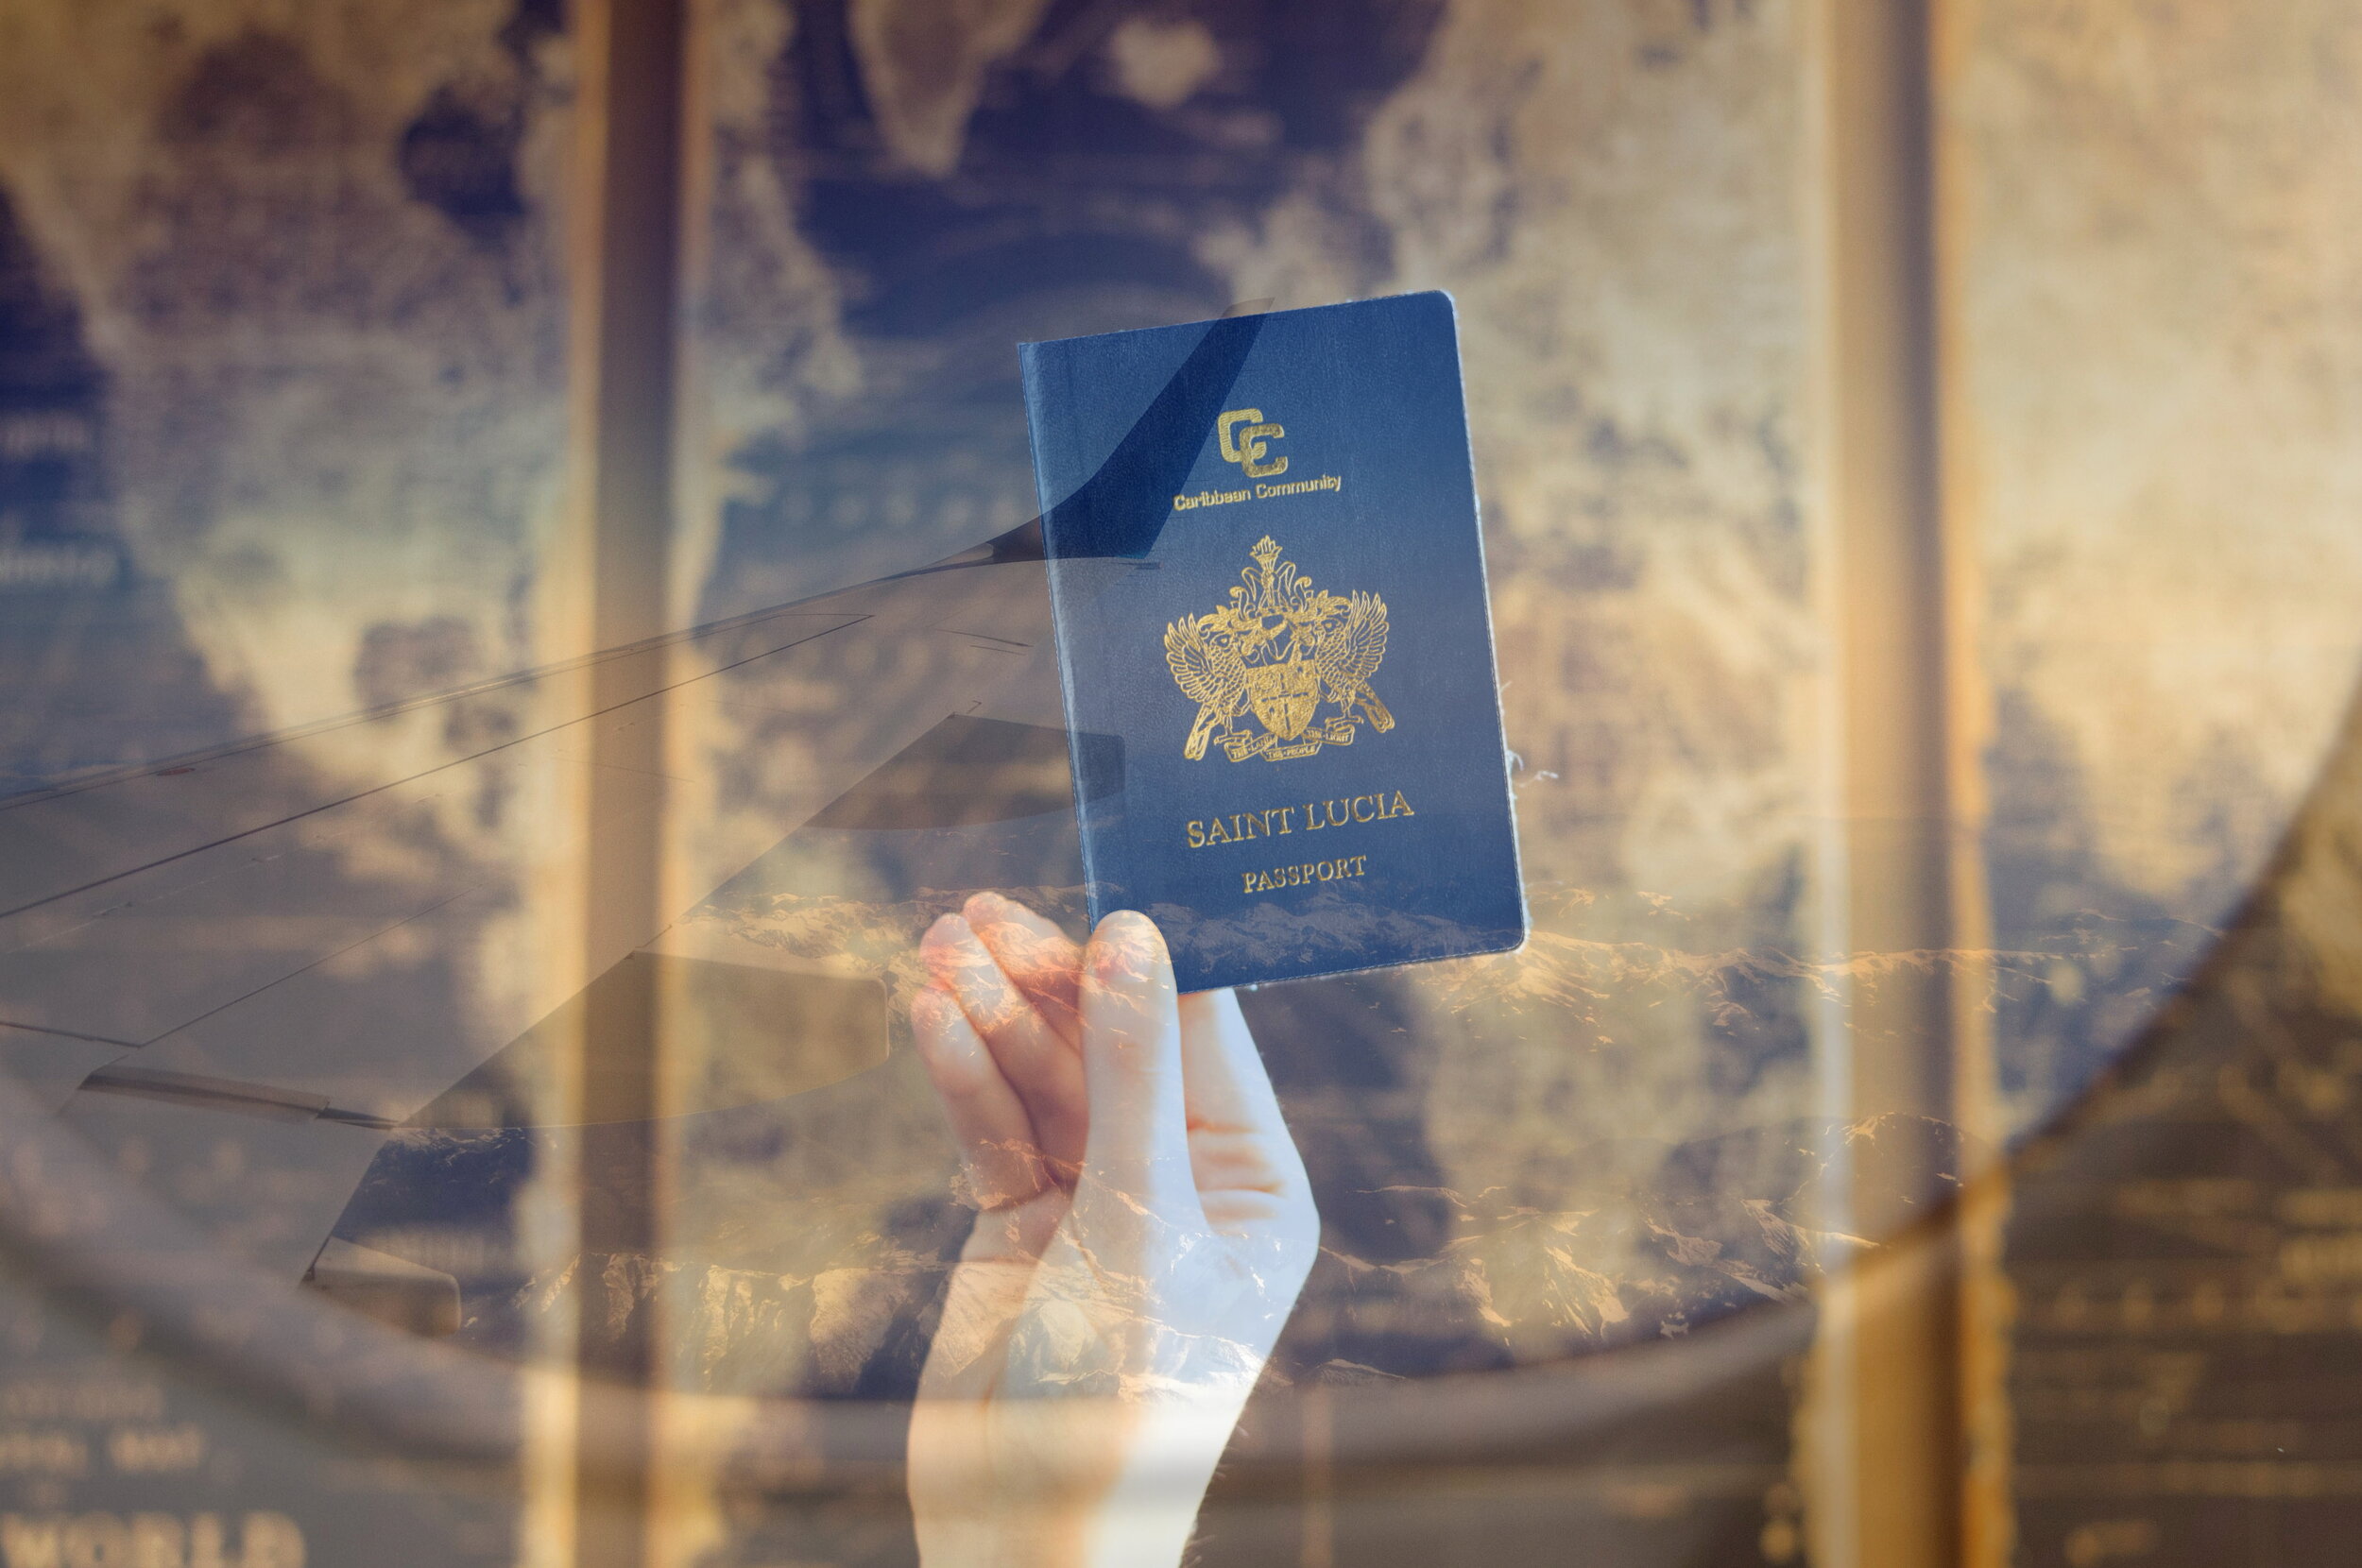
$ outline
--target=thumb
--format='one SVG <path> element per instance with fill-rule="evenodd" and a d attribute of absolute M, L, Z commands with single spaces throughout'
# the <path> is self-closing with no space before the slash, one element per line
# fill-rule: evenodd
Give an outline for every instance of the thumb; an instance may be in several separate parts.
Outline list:
<path fill-rule="evenodd" d="M 1116 1200 L 1104 1209 L 1112 1223 L 1122 1213 L 1175 1225 L 1202 1222 L 1189 1151 L 1185 1090 L 1174 980 L 1167 946 L 1155 924 L 1138 912 L 1118 912 L 1101 923 L 1084 954 L 1079 997 L 1088 1120 L 1081 1183 L 1098 1189 L 1090 1197 Z M 1086 1197 L 1078 1184 L 1077 1206 Z"/>

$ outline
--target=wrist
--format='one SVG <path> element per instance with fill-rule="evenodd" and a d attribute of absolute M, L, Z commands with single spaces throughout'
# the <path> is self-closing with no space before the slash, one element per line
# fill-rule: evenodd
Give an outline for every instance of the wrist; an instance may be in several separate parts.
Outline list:
<path fill-rule="evenodd" d="M 1193 1532 L 1197 1512 L 1238 1416 L 1239 1401 L 1196 1399 L 1129 1401 L 1047 1397 L 985 1408 L 921 1410 L 914 1424 L 910 1494 L 923 1568 L 1177 1568 Z M 972 1420 L 980 1429 L 953 1432 Z"/>

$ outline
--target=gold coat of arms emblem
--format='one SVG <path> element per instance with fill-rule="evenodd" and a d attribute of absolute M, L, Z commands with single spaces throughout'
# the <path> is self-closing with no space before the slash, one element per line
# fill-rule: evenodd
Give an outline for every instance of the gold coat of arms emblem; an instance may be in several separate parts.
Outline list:
<path fill-rule="evenodd" d="M 1386 652 L 1387 606 L 1376 594 L 1357 590 L 1342 594 L 1319 588 L 1281 556 L 1281 547 L 1267 535 L 1251 550 L 1255 565 L 1241 569 L 1242 586 L 1232 587 L 1224 605 L 1169 623 L 1163 636 L 1167 660 L 1177 686 L 1200 708 L 1184 745 L 1185 758 L 1201 760 L 1215 741 L 1233 762 L 1259 757 L 1277 761 L 1312 756 L 1325 745 L 1348 745 L 1364 719 L 1382 734 L 1395 722 L 1370 684 Z"/>

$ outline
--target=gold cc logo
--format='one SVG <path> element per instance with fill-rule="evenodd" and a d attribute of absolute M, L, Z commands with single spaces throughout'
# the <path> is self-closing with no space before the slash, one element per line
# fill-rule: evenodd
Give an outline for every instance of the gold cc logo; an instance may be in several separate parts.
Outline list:
<path fill-rule="evenodd" d="M 1278 475 L 1286 470 L 1290 460 L 1284 455 L 1265 461 L 1268 452 L 1267 438 L 1285 437 L 1284 427 L 1276 423 L 1262 423 L 1263 416 L 1258 408 L 1222 412 L 1216 421 L 1221 456 L 1227 462 L 1241 465 L 1248 477 L 1260 479 Z"/>

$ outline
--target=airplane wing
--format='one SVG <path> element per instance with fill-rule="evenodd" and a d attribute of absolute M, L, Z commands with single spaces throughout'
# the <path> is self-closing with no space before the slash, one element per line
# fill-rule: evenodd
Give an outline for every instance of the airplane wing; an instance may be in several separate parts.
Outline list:
<path fill-rule="evenodd" d="M 804 968 L 710 930 L 601 921 L 583 990 L 528 962 L 485 976 L 487 929 L 515 912 L 529 882 L 566 882 L 608 835 L 641 830 L 668 793 L 760 829 L 691 848 L 684 915 L 812 819 L 838 828 L 917 827 L 1064 810 L 1069 799 L 1042 564 L 1003 550 L 608 654 L 607 706 L 591 710 L 578 664 L 520 673 L 336 724 L 432 733 L 438 742 L 398 776 L 338 775 L 301 760 L 335 745 L 320 725 L 0 805 L 0 1058 L 130 1169 L 152 1174 L 224 1242 L 293 1278 L 304 1274 L 383 1139 L 506 1048 L 544 1043 L 576 1013 L 634 985 L 687 983 L 720 1024 L 801 1016 L 821 1053 L 767 1052 L 790 1065 L 737 1091 L 790 1093 L 882 1060 L 886 1030 L 878 986 Z M 563 837 L 538 832 L 534 803 L 585 767 L 594 730 L 656 721 L 744 741 L 747 749 L 676 748 L 667 773 L 605 792 L 608 814 Z M 510 827 L 456 854 L 439 824 L 497 801 Z M 212 1170 L 226 1157 L 222 1117 L 238 1116 L 235 1174 Z M 595 1062 L 584 1114 L 602 1115 Z"/>
<path fill-rule="evenodd" d="M 725 1031 L 762 1019 L 809 1020 L 813 1049 L 768 1041 L 769 1059 L 801 1065 L 707 1085 L 725 1097 L 790 1092 L 884 1057 L 883 1000 L 697 918 L 710 896 L 778 861 L 810 892 L 831 875 L 958 886 L 959 868 L 845 855 L 796 837 L 1036 819 L 1037 851 L 1072 833 L 1039 521 L 928 567 L 553 666 L 0 803 L 0 1063 L 45 1078 L 61 1115 L 226 1245 L 293 1279 L 305 1276 L 390 1130 L 402 1123 L 506 1114 L 470 1090 L 488 1062 L 513 1049 L 521 1065 L 603 1008 L 688 987 L 695 1004 L 674 1011 Z M 1163 521 L 1133 500 L 1177 489 L 1196 453 L 1165 433 L 1208 426 L 1261 326 L 1250 316 L 1212 328 L 1065 507 L 1096 521 L 1095 559 L 1059 564 L 1062 573 L 1134 572 Z M 584 867 L 615 837 L 641 843 L 662 831 L 667 916 L 588 905 Z M 613 766 L 611 739 L 659 724 L 661 775 Z M 591 1050 L 578 1115 L 601 1115 L 598 1052 Z"/>

